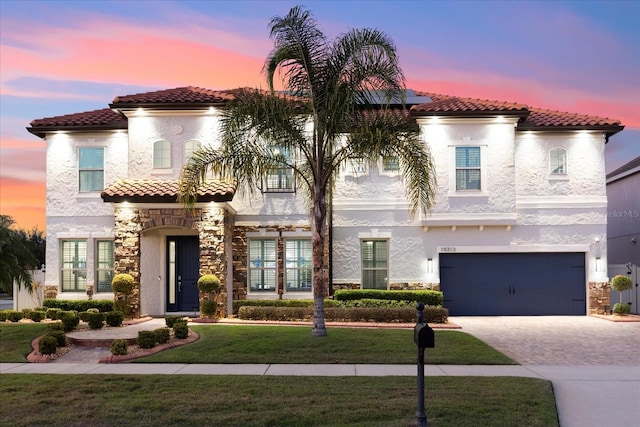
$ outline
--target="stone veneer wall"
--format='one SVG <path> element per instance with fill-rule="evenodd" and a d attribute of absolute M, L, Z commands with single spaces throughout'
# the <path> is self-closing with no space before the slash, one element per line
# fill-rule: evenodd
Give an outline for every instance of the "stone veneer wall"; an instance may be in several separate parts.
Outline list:
<path fill-rule="evenodd" d="M 611 289 L 609 283 L 605 282 L 589 282 L 587 295 L 588 301 L 588 314 L 607 314 L 611 308 L 610 293 Z"/>
<path fill-rule="evenodd" d="M 233 251 L 233 299 L 238 300 L 247 299 L 248 252 L 247 235 L 248 232 L 257 232 L 263 229 L 266 233 L 279 232 L 292 232 L 298 230 L 302 230 L 306 232 L 311 232 L 311 227 L 289 226 L 270 226 L 266 227 L 254 226 L 241 226 L 234 229 L 232 249 Z M 277 295 L 282 296 L 284 292 L 284 284 L 285 280 L 284 275 L 284 242 L 287 237 L 279 236 L 264 236 L 267 238 L 275 238 L 277 241 L 277 284 Z M 324 263 L 328 266 L 328 239 L 325 239 Z M 329 273 L 328 268 L 325 271 L 325 283 L 329 284 Z M 327 296 L 329 290 L 327 285 Z"/>
<path fill-rule="evenodd" d="M 216 274 L 223 285 L 221 293 L 218 297 L 220 315 L 226 315 L 226 292 L 225 283 L 226 271 L 225 230 L 229 230 L 230 216 L 223 208 L 198 209 L 194 211 L 178 208 L 132 208 L 116 207 L 114 215 L 115 219 L 114 239 L 115 255 L 115 273 L 128 273 L 134 278 L 135 284 L 131 299 L 134 316 L 140 317 L 140 233 L 147 229 L 165 226 L 181 227 L 198 230 L 200 245 L 200 274 Z M 204 295 L 200 295 L 201 301 Z"/>

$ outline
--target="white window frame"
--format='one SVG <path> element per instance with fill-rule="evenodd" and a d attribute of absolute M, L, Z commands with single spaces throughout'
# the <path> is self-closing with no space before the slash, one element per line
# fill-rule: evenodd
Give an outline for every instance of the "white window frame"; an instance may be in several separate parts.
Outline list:
<path fill-rule="evenodd" d="M 106 293 L 113 292 L 111 286 L 111 281 L 115 273 L 115 256 L 114 239 L 96 239 L 95 244 L 95 277 L 95 293 Z M 112 263 L 107 267 L 102 266 L 104 263 L 101 257 L 103 255 L 100 244 L 105 242 L 109 242 L 111 245 L 110 263 Z M 101 289 L 100 284 L 100 276 L 103 271 L 106 275 L 108 288 Z"/>
<path fill-rule="evenodd" d="M 289 238 L 284 240 L 285 292 L 299 293 L 302 292 L 310 292 L 312 289 L 312 262 L 313 252 L 312 243 L 310 238 Z M 308 243 L 308 257 L 304 257 L 300 256 L 302 251 L 307 248 L 301 248 L 299 244 L 303 242 Z M 291 250 L 295 250 L 295 255 L 292 257 L 288 256 Z M 289 245 L 295 243 L 295 248 L 290 248 Z"/>
<path fill-rule="evenodd" d="M 549 150 L 548 155 L 549 176 L 556 177 L 566 177 L 568 173 L 568 161 L 567 150 L 562 147 L 554 147 Z M 558 160 L 558 154 L 562 153 L 562 164 L 560 165 Z M 558 167 L 562 167 L 562 171 L 557 172 Z"/>
<path fill-rule="evenodd" d="M 387 238 L 377 238 L 374 237 L 370 238 L 365 238 L 361 239 L 360 246 L 361 274 L 361 289 L 389 289 L 389 268 L 390 240 Z M 384 273 L 386 283 L 384 288 L 368 286 L 365 282 L 365 272 L 375 272 Z M 375 249 L 376 243 L 384 243 L 386 246 L 386 258 L 384 261 L 384 267 L 374 266 L 381 261 L 376 259 L 376 253 Z M 369 243 L 373 245 L 372 251 L 374 267 L 365 267 L 365 246 Z"/>
<path fill-rule="evenodd" d="M 187 140 L 184 144 L 184 164 L 187 164 L 194 152 L 199 150 L 202 148 L 202 144 L 199 140 L 195 139 L 190 139 L 192 140 Z"/>
<path fill-rule="evenodd" d="M 85 292 L 87 283 L 87 239 L 76 238 L 60 239 L 60 289 L 62 293 L 69 292 Z M 73 244 L 71 249 L 73 253 L 71 258 L 67 258 L 65 252 L 67 244 Z M 67 275 L 71 275 L 73 287 L 65 286 L 65 279 Z M 84 253 L 82 253 L 81 244 L 84 244 Z"/>
<path fill-rule="evenodd" d="M 154 141 L 152 147 L 153 169 L 171 169 L 171 144 L 168 140 L 161 139 Z"/>
<path fill-rule="evenodd" d="M 78 191 L 81 193 L 93 193 L 102 191 L 104 188 L 104 156 L 105 152 L 104 147 L 86 146 L 78 147 Z M 99 167 L 83 167 L 81 162 L 82 152 L 85 150 L 100 150 L 102 153 L 102 165 Z M 85 188 L 83 185 L 83 178 L 82 180 L 83 173 L 88 173 L 92 175 L 97 174 L 100 176 L 100 185 L 96 188 Z M 93 179 L 90 181 L 93 182 Z"/>
<path fill-rule="evenodd" d="M 450 151 L 449 166 L 450 170 L 449 177 L 449 186 L 448 197 L 484 197 L 488 196 L 487 191 L 488 186 L 487 173 L 488 165 L 486 152 L 487 145 L 479 143 L 475 144 L 464 141 L 458 144 L 449 145 Z M 456 149 L 464 147 L 479 147 L 480 151 L 480 190 L 456 190 L 457 186 L 457 180 L 456 153 Z"/>
<path fill-rule="evenodd" d="M 278 241 L 276 237 L 254 238 L 247 239 L 247 283 L 249 292 L 260 294 L 277 292 L 278 284 Z M 273 242 L 273 259 L 269 258 L 265 259 L 265 242 Z M 260 242 L 260 255 L 259 257 L 251 250 L 253 242 Z M 253 280 L 254 272 L 259 272 L 260 281 Z M 273 279 L 273 283 L 268 283 L 268 275 L 272 275 Z"/>

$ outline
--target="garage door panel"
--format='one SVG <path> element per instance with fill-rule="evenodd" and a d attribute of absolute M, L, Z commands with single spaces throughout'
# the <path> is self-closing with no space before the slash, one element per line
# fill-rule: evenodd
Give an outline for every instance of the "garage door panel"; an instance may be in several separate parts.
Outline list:
<path fill-rule="evenodd" d="M 458 254 L 440 254 L 441 288 L 444 294 L 445 305 L 452 315 L 580 315 L 586 314 L 585 263 L 583 253 L 520 253 L 508 254 L 488 253 Z"/>

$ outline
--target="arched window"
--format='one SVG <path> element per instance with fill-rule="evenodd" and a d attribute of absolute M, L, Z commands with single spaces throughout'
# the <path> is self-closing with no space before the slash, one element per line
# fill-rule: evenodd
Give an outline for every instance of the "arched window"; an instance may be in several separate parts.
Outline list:
<path fill-rule="evenodd" d="M 153 143 L 153 168 L 171 168 L 171 150 L 170 143 L 165 140 L 159 140 Z"/>
<path fill-rule="evenodd" d="M 567 157 L 566 150 L 562 148 L 554 148 L 549 151 L 549 173 L 552 175 L 565 175 L 567 172 Z"/>
<path fill-rule="evenodd" d="M 184 158 L 185 164 L 186 164 L 194 152 L 200 149 L 202 145 L 200 141 L 196 140 L 189 140 L 185 142 L 184 147 Z"/>

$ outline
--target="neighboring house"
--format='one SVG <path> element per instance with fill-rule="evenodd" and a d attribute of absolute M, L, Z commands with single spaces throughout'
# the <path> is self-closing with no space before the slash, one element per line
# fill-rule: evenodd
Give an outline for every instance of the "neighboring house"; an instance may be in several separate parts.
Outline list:
<path fill-rule="evenodd" d="M 605 183 L 604 146 L 610 136 L 624 129 L 617 120 L 531 108 L 520 104 L 408 92 L 408 102 L 434 158 L 438 189 L 432 211 L 411 218 L 398 165 L 392 158 L 381 159 L 376 165 L 353 161 L 343 169 L 334 189 L 327 257 L 330 261 L 330 292 L 343 288 L 374 288 L 387 289 L 440 288 L 452 315 L 512 315 L 583 314 L 598 311 L 610 303 L 607 281 L 607 199 Z M 296 193 L 296 184 L 289 170 L 276 170 L 264 177 L 254 196 L 228 182 L 212 181 L 201 190 L 194 212 L 176 203 L 177 184 L 183 164 L 195 149 L 218 145 L 218 113 L 235 92 L 185 87 L 118 97 L 106 109 L 32 121 L 28 130 L 47 141 L 47 265 L 45 282 L 47 295 L 59 298 L 111 298 L 110 279 L 114 273 L 129 272 L 139 284 L 138 314 L 192 313 L 198 309 L 197 280 L 200 274 L 216 273 L 224 284 L 228 312 L 234 299 L 310 298 L 311 237 L 305 195 Z"/>
<path fill-rule="evenodd" d="M 608 203 L 607 245 L 609 269 L 609 276 L 612 277 L 617 274 L 623 274 L 631 277 L 634 287 L 630 290 L 623 292 L 623 301 L 631 304 L 631 313 L 640 313 L 640 291 L 638 283 L 640 278 L 640 157 L 639 156 L 617 169 L 606 175 Z M 619 302 L 620 294 L 612 290 L 612 303 Z"/>

